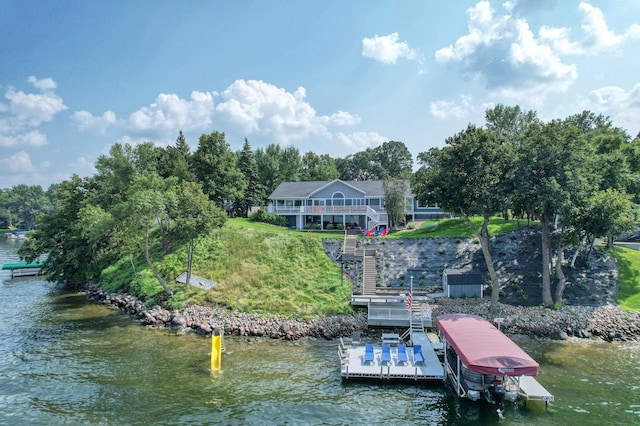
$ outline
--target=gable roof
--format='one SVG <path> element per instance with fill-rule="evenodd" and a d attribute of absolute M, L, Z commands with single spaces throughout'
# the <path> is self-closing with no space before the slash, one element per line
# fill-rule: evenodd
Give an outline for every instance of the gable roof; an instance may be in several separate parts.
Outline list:
<path fill-rule="evenodd" d="M 380 198 L 384 197 L 384 192 L 383 181 L 378 180 L 364 181 L 344 181 L 338 179 L 331 181 L 292 182 L 281 182 L 268 198 L 271 199 L 291 199 L 310 198 L 318 191 L 337 183 L 345 184 L 363 193 L 363 198 Z M 409 187 L 405 193 L 405 197 L 414 197 Z"/>

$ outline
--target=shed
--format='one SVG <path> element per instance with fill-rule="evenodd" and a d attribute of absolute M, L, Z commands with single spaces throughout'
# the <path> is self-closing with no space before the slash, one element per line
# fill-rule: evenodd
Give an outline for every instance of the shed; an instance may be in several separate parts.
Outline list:
<path fill-rule="evenodd" d="M 444 269 L 442 280 L 443 290 L 445 296 L 453 298 L 469 297 L 470 298 L 479 298 L 483 297 L 484 278 L 481 273 L 467 269 Z"/>

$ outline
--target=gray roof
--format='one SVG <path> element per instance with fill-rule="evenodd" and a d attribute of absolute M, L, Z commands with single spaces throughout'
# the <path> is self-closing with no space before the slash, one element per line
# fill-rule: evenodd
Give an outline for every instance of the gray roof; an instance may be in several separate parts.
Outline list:
<path fill-rule="evenodd" d="M 338 182 L 341 182 L 360 190 L 364 193 L 364 198 L 379 198 L 384 197 L 384 192 L 383 181 L 378 180 L 374 181 L 344 181 L 337 179 L 333 181 L 290 182 L 282 182 L 273 192 L 268 199 L 295 199 L 308 198 L 312 197 L 313 193 L 323 188 Z M 409 187 L 405 194 L 408 197 L 414 197 Z"/>
<path fill-rule="evenodd" d="M 484 284 L 484 277 L 482 273 L 468 269 L 446 269 L 445 272 L 447 276 L 447 285 L 480 285 Z"/>

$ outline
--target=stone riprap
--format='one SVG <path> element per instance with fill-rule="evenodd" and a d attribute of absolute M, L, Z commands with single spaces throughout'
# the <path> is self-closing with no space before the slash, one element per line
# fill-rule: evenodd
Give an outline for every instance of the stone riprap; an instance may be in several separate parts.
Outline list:
<path fill-rule="evenodd" d="M 149 309 L 143 302 L 129 295 L 113 294 L 94 288 L 86 290 L 87 296 L 94 301 L 119 309 L 135 318 L 143 325 L 155 327 L 170 327 L 181 332 L 191 330 L 203 335 L 221 331 L 227 335 L 265 337 L 279 339 L 295 340 L 305 337 L 332 339 L 351 336 L 357 330 L 364 336 L 377 336 L 384 330 L 367 328 L 366 311 L 360 310 L 353 314 L 330 317 L 318 317 L 310 320 L 298 319 L 293 320 L 275 316 L 262 316 L 234 311 L 218 307 L 191 306 L 179 311 L 172 312 L 157 306 Z M 583 338 L 596 338 L 608 341 L 638 341 L 640 337 L 640 313 L 627 313 L 614 306 L 591 307 L 587 306 L 566 306 L 559 310 L 537 307 L 522 307 L 500 304 L 497 314 L 489 314 L 489 301 L 482 299 L 438 299 L 432 306 L 434 316 L 449 313 L 466 313 L 480 315 L 491 321 L 498 317 L 503 319 L 500 328 L 508 334 L 524 334 L 533 337 L 564 339 L 571 336 Z"/>

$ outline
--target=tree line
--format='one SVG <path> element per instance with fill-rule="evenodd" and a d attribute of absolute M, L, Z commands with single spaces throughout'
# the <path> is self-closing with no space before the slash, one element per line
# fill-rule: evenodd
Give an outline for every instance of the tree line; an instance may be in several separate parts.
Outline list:
<path fill-rule="evenodd" d="M 523 111 L 519 108 L 499 105 L 486 111 L 484 126 L 471 125 L 446 140 L 443 148 L 433 148 L 417 156 L 419 168 L 414 174 L 412 155 L 402 142 L 391 141 L 342 158 L 308 152 L 302 155 L 296 147 L 273 144 L 253 150 L 245 137 L 243 148 L 233 153 L 222 132 L 202 134 L 193 153 L 180 131 L 175 144 L 164 148 L 148 142 L 137 145 L 116 144 L 96 161 L 96 174 L 83 178 L 76 175 L 44 191 L 38 186 L 20 185 L 0 192 L 0 219 L 7 225 L 36 229 L 20 253 L 29 260 L 47 253 L 46 267 L 53 279 L 81 285 L 99 278 L 101 270 L 124 256 L 141 256 L 167 293 L 172 293 L 152 261 L 172 251 L 176 244 L 189 243 L 188 272 L 190 276 L 195 239 L 224 224 L 227 216 L 247 216 L 252 206 L 265 205 L 268 195 L 283 181 L 384 180 L 386 205 L 391 221 L 401 222 L 404 212 L 404 191 L 409 181 L 416 197 L 425 204 L 435 204 L 468 220 L 471 215 L 482 215 L 484 222 L 477 232 L 492 283 L 492 308 L 497 304 L 499 282 L 491 256 L 487 219 L 497 214 L 540 220 L 542 227 L 542 300 L 548 306 L 561 302 L 564 285 L 565 254 L 572 252 L 568 266 L 572 266 L 580 255 L 587 257 L 596 239 L 630 230 L 635 222 L 634 208 L 640 199 L 640 138 L 631 139 L 623 130 L 613 126 L 610 118 L 587 111 L 561 120 L 542 122 L 534 111 Z"/>
<path fill-rule="evenodd" d="M 99 279 L 102 270 L 124 256 L 130 256 L 132 270 L 137 269 L 133 259 L 140 256 L 168 295 L 172 293 L 153 261 L 173 251 L 177 244 L 188 243 L 187 282 L 190 278 L 196 239 L 223 225 L 228 216 L 247 216 L 251 207 L 265 205 L 268 195 L 283 181 L 346 179 L 353 180 L 389 178 L 395 175 L 408 179 L 412 168 L 411 154 L 403 143 L 392 141 L 344 158 L 334 158 L 309 152 L 303 155 L 295 148 L 272 144 L 262 149 L 253 150 L 246 138 L 242 150 L 233 153 L 222 132 L 214 131 L 199 138 L 197 149 L 192 153 L 181 131 L 174 145 L 163 148 L 148 142 L 136 145 L 114 144 L 107 155 L 100 155 L 95 164 L 96 172 L 93 176 L 82 178 L 76 175 L 61 183 L 52 185 L 45 193 L 40 186 L 19 185 L 0 193 L 0 216 L 7 226 L 20 226 L 33 231 L 21 251 L 23 258 L 31 260 L 46 256 L 45 268 L 52 279 L 79 285 Z"/>
<path fill-rule="evenodd" d="M 492 310 L 496 310 L 500 285 L 490 250 L 488 227 L 490 217 L 500 214 L 538 220 L 541 228 L 541 251 L 542 299 L 545 306 L 561 305 L 566 282 L 564 268 L 573 267 L 580 254 L 587 260 L 597 238 L 607 238 L 611 245 L 614 235 L 631 231 L 637 221 L 637 204 L 640 200 L 640 138 L 631 139 L 625 131 L 614 126 L 609 118 L 589 111 L 548 122 L 541 121 L 534 111 L 524 111 L 517 107 L 498 105 L 485 112 L 485 124 L 482 128 L 472 124 L 457 134 L 448 138 L 444 147 L 431 149 L 418 155 L 419 169 L 414 176 L 414 191 L 422 201 L 436 202 L 444 209 L 459 215 L 473 228 L 480 242 L 492 287 Z M 468 218 L 473 215 L 481 215 L 484 220 L 478 229 Z M 571 261 L 565 261 L 565 255 L 572 252 Z"/>

